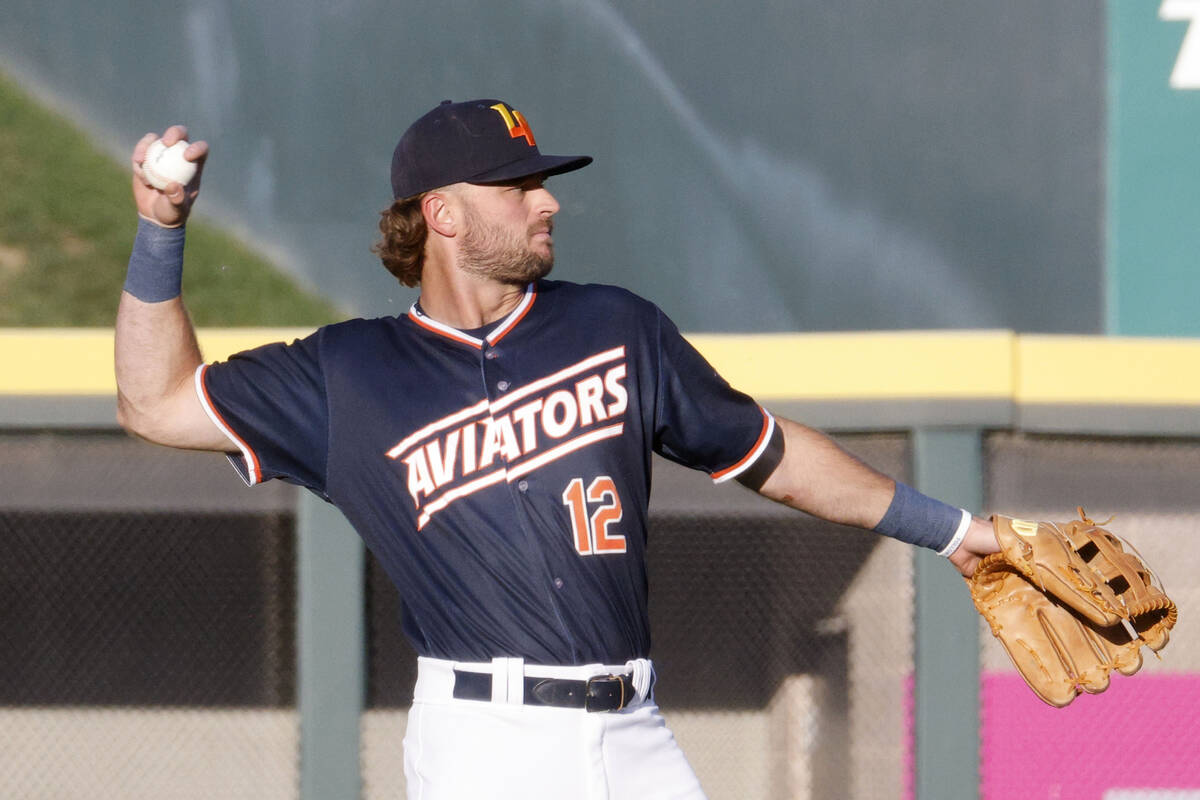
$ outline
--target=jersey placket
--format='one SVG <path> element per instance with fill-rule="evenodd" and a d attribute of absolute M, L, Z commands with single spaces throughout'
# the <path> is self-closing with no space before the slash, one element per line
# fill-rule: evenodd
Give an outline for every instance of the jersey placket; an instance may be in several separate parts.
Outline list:
<path fill-rule="evenodd" d="M 534 491 L 533 483 L 537 479 L 533 473 L 505 481 L 514 510 L 531 564 L 540 564 L 545 595 L 557 623 L 573 654 L 578 654 L 578 647 L 560 611 L 561 601 L 558 595 L 565 585 L 562 576 L 555 575 L 546 556 L 547 548 L 538 545 L 539 534 L 528 509 L 531 502 L 530 493 Z M 531 416 L 524 419 L 520 430 L 511 427 L 511 420 L 499 421 L 514 409 L 510 408 L 498 415 L 491 410 L 514 389 L 514 380 L 504 366 L 504 349 L 485 340 L 480 351 L 480 365 L 483 387 L 489 403 L 488 426 L 507 425 L 519 442 L 526 433 L 522 426 L 538 424 Z M 509 470 L 512 465 L 504 447 L 500 447 L 498 455 Z M 502 434 L 489 432 L 488 436 Z"/>

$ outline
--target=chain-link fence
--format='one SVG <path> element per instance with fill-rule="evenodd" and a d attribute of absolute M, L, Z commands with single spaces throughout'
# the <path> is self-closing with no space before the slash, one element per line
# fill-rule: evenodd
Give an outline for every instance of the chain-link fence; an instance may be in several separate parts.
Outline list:
<path fill-rule="evenodd" d="M 111 433 L 74 432 L 0 435 L 0 797 L 29 798 L 293 798 L 299 795 L 296 645 L 295 494 L 270 487 L 244 490 L 220 457 L 154 448 Z M 860 531 L 830 526 L 777 507 L 736 486 L 712 487 L 704 476 L 664 465 L 655 477 L 649 562 L 658 701 L 711 798 L 905 800 L 912 795 L 913 580 L 909 547 Z M 982 792 L 987 800 L 1040 797 L 1110 800 L 1195 788 L 1200 770 L 1200 648 L 1200 552 L 1188 539 L 1200 520 L 1200 441 L 1033 436 L 998 433 L 985 438 L 986 508 L 1058 519 L 1077 502 L 1137 545 L 1181 608 L 1172 643 L 1135 678 L 1115 678 L 1109 691 L 1058 711 L 1039 706 L 982 627 Z M 373 561 L 367 561 L 368 696 L 361 727 L 364 798 L 403 797 L 401 742 L 416 664 L 400 632 L 396 593 Z M 909 441 L 904 435 L 855 435 L 841 441 L 865 460 L 901 478 L 908 477 Z M 1105 748 L 1066 753 L 1064 743 L 1102 729 Z"/>
<path fill-rule="evenodd" d="M 0 798 L 294 798 L 297 794 L 298 727 L 296 710 L 295 581 L 294 517 L 291 511 L 262 505 L 247 509 L 222 478 L 228 468 L 219 457 L 177 453 L 136 443 L 119 434 L 0 435 L 0 738 Z"/>

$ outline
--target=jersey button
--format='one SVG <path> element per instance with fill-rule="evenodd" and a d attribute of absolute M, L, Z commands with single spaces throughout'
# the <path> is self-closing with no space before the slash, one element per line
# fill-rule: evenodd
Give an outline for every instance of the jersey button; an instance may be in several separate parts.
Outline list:
<path fill-rule="evenodd" d="M 559 577 L 555 577 L 553 581 L 554 586 L 558 589 L 562 589 L 564 585 L 563 579 Z"/>
<path fill-rule="evenodd" d="M 517 485 L 518 490 L 523 493 L 528 491 L 529 486 L 527 480 L 520 480 Z"/>
<path fill-rule="evenodd" d="M 497 383 L 497 387 L 501 392 L 505 391 L 509 388 L 510 384 L 507 380 L 502 380 Z"/>
<path fill-rule="evenodd" d="M 485 354 L 485 358 L 489 360 L 493 360 L 498 357 L 497 351 L 489 349 Z"/>

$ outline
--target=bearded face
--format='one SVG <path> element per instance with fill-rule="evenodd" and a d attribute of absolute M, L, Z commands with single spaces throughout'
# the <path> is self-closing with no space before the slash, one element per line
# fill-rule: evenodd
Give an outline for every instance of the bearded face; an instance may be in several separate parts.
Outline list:
<path fill-rule="evenodd" d="M 512 285 L 523 285 L 548 275 L 553 267 L 552 219 L 543 219 L 520 227 L 492 220 L 468 206 L 465 210 L 465 227 L 459 251 L 459 267 L 469 274 Z"/>

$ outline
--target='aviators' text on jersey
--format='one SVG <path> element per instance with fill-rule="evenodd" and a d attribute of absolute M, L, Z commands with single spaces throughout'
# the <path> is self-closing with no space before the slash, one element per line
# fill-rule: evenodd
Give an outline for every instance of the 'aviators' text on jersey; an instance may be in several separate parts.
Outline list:
<path fill-rule="evenodd" d="M 387 456 L 405 465 L 407 489 L 419 514 L 417 527 L 422 529 L 433 515 L 458 500 L 502 481 L 512 482 L 564 456 L 624 432 L 623 416 L 629 404 L 625 381 L 627 368 L 625 346 L 602 351 L 524 386 L 512 388 L 504 398 L 490 403 L 486 399 L 434 421 L 409 435 L 388 450 Z"/>

